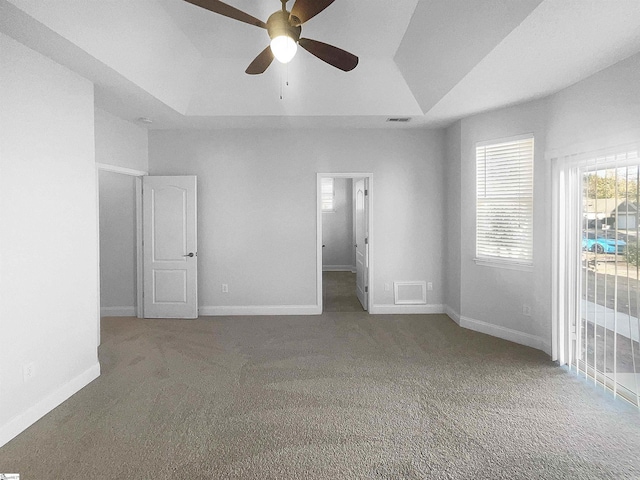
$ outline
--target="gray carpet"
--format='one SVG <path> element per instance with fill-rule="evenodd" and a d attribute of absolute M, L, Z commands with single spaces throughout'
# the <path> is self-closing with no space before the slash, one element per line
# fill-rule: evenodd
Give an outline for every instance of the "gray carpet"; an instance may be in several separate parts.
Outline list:
<path fill-rule="evenodd" d="M 552 363 L 541 352 L 457 327 L 444 315 L 370 316 L 365 313 L 327 313 L 317 317 L 225 317 L 178 320 L 103 319 L 102 376 L 1 449 L 0 472 L 20 472 L 22 480 L 157 479 L 395 479 L 640 478 L 640 416 L 637 410 Z"/>
<path fill-rule="evenodd" d="M 323 312 L 363 312 L 364 310 L 357 297 L 356 292 L 356 273 L 340 271 L 330 271 L 328 272 L 323 272 Z"/>

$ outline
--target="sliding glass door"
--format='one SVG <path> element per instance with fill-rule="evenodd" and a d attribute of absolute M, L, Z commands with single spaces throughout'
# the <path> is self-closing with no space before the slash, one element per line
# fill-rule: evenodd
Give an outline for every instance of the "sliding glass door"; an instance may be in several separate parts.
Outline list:
<path fill-rule="evenodd" d="M 553 159 L 554 170 L 553 226 L 554 230 L 553 257 L 553 357 L 562 364 L 570 366 L 574 371 L 640 407 L 640 242 L 640 160 L 637 146 L 615 151 L 611 153 L 575 155 Z"/>
<path fill-rule="evenodd" d="M 640 225 L 639 209 L 640 203 L 640 161 L 636 150 L 622 153 L 598 156 L 585 160 L 572 169 L 576 182 L 573 194 L 580 197 L 579 201 L 568 202 L 581 210 L 578 215 L 567 215 L 581 224 L 569 226 L 568 230 L 578 227 L 579 235 L 567 235 L 566 239 L 580 243 L 572 246 L 576 254 L 567 256 L 567 260 L 579 261 L 579 266 L 573 265 L 577 286 L 566 291 L 577 296 L 569 323 L 567 333 L 570 365 L 578 371 L 640 407 L 640 324 L 639 320 L 640 288 L 640 260 L 639 251 Z"/>
<path fill-rule="evenodd" d="M 639 144 L 602 153 L 589 153 L 553 158 L 552 245 L 553 270 L 552 283 L 552 346 L 552 357 L 561 364 L 569 366 L 572 370 L 640 407 L 640 171 Z"/>

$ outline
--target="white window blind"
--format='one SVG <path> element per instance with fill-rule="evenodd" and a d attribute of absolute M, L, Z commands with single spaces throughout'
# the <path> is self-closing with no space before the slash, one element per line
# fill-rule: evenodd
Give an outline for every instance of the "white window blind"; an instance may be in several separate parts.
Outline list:
<path fill-rule="evenodd" d="M 334 211 L 334 178 L 321 178 L 321 195 L 322 211 L 327 212 Z"/>
<path fill-rule="evenodd" d="M 532 135 L 505 140 L 498 143 L 479 143 L 476 148 L 477 176 L 476 231 L 476 254 L 477 260 L 490 262 L 532 265 L 533 257 L 533 163 L 534 141 Z"/>

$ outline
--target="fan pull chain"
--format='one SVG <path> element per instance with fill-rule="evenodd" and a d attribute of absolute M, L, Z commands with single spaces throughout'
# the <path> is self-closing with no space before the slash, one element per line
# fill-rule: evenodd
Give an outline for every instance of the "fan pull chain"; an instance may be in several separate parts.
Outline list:
<path fill-rule="evenodd" d="M 289 65 L 287 64 L 285 65 L 284 66 L 285 70 L 284 77 L 281 69 L 280 72 L 280 95 L 279 93 L 280 100 L 284 100 L 284 86 L 288 87 L 289 85 Z"/>

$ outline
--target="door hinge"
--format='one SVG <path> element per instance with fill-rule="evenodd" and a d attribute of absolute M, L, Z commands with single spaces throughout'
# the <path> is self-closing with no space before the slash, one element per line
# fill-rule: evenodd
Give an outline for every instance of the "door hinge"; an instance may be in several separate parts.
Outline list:
<path fill-rule="evenodd" d="M 368 197 L 368 189 L 365 189 L 364 193 L 366 197 L 367 195 Z"/>
<path fill-rule="evenodd" d="M 365 245 L 369 244 L 368 243 L 368 238 L 365 238 Z"/>
<path fill-rule="evenodd" d="M 365 286 L 365 293 L 368 293 L 368 286 Z"/>

